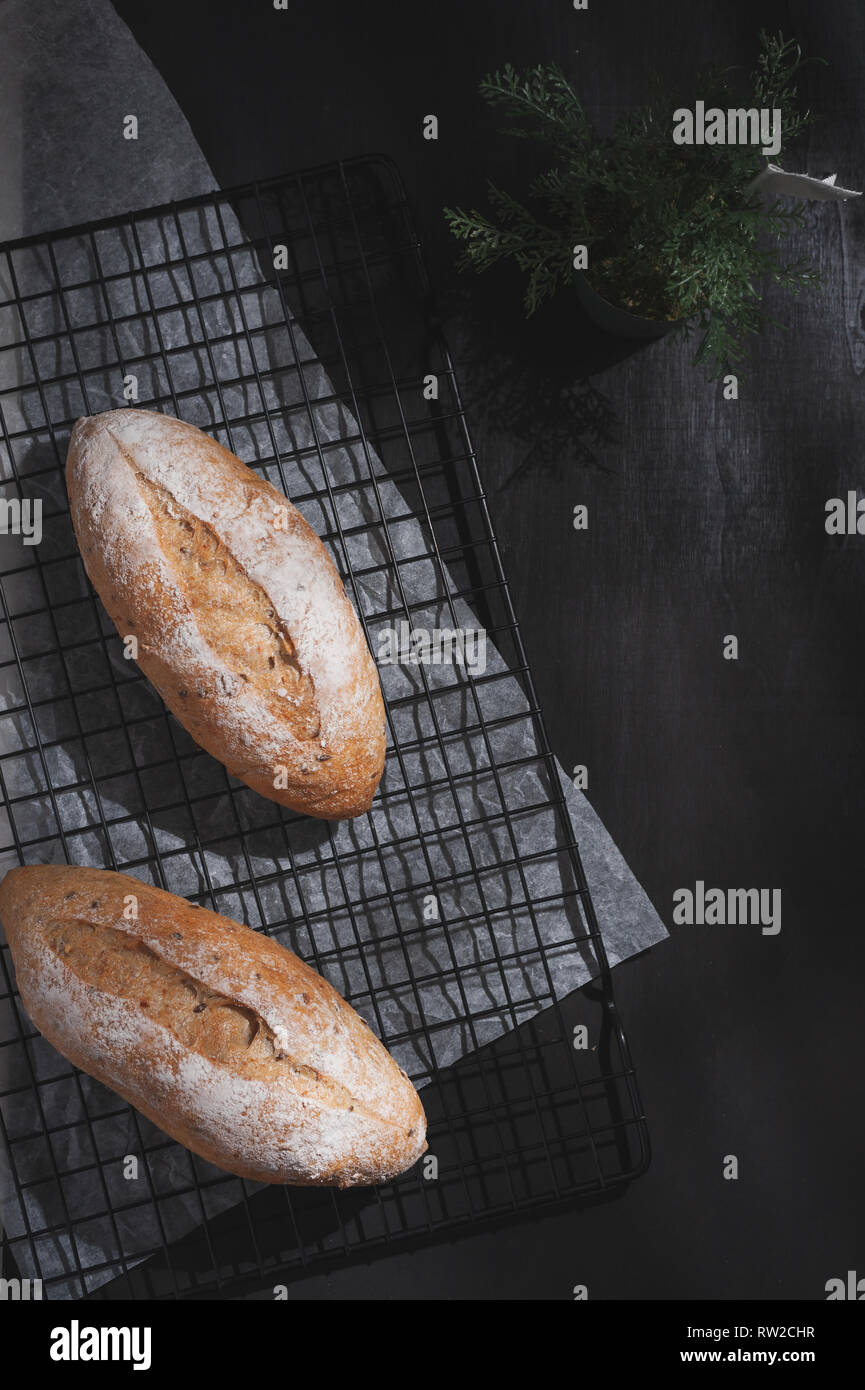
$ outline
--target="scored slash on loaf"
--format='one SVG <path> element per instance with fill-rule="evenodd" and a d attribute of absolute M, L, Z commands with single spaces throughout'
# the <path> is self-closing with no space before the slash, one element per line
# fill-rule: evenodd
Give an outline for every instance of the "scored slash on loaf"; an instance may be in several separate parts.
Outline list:
<path fill-rule="evenodd" d="M 285 496 L 210 437 L 183 421 L 151 411 L 120 409 L 76 421 L 65 466 L 71 514 L 87 574 L 123 639 L 135 639 L 136 660 L 168 706 L 198 744 L 261 795 L 314 817 L 344 819 L 368 810 L 385 764 L 385 716 L 377 669 L 336 568 L 318 536 Z"/>
<path fill-rule="evenodd" d="M 292 953 L 258 932 L 120 873 L 81 867 L 32 866 L 10 870 L 0 884 L 0 916 L 14 960 L 21 999 L 33 1023 L 62 1055 L 122 1096 L 174 1139 L 226 1171 L 265 1182 L 347 1187 L 385 1182 L 414 1164 L 427 1148 L 425 1113 L 412 1083 L 364 1021 L 325 980 Z"/>

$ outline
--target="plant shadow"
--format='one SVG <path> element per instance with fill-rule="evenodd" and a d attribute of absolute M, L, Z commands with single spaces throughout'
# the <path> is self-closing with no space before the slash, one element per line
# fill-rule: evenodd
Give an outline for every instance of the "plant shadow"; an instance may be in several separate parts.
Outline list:
<path fill-rule="evenodd" d="M 499 485 L 503 490 L 534 468 L 558 473 L 575 465 L 603 467 L 598 454 L 618 437 L 615 408 L 593 378 L 624 361 L 652 340 L 627 338 L 598 326 L 574 293 L 562 291 L 526 318 L 520 277 L 514 269 L 503 265 L 490 274 L 463 280 L 438 309 L 459 370 L 466 407 L 471 417 L 481 420 L 487 432 L 508 445 L 517 462 Z"/>

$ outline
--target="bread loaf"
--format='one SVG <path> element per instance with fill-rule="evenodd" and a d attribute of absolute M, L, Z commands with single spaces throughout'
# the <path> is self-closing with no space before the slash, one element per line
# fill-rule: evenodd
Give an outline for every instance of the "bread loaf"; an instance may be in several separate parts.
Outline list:
<path fill-rule="evenodd" d="M 426 1149 L 424 1112 L 414 1087 L 367 1025 L 322 977 L 265 935 L 125 875 L 82 867 L 41 866 L 12 869 L 0 884 L 0 915 L 14 960 L 21 999 L 33 1023 L 65 1057 L 122 1096 L 168 1134 L 217 1166 L 243 1177 L 275 1183 L 350 1186 L 384 1182 L 412 1165 Z"/>
<path fill-rule="evenodd" d="M 134 638 L 133 655 L 175 716 L 202 747 L 260 794 L 311 816 L 340 819 L 368 810 L 384 766 L 385 718 L 377 670 L 337 571 L 319 538 L 285 496 L 206 434 L 179 420 L 150 411 L 121 409 L 76 421 L 65 467 L 71 514 L 86 571 L 122 638 Z"/>

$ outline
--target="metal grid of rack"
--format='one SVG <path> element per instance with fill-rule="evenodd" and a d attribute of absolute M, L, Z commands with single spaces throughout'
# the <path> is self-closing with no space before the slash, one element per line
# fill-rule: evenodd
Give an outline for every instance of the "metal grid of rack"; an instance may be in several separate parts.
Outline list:
<path fill-rule="evenodd" d="M 370 157 L 0 247 L 0 366 L 0 419 L 4 495 L 41 499 L 45 532 L 39 547 L 17 546 L 2 567 L 0 785 L 5 803 L 0 849 L 7 862 L 88 862 L 139 875 L 274 934 L 325 973 L 369 1020 L 422 1089 L 434 1162 L 372 1192 L 257 1189 L 199 1162 L 49 1050 L 18 1006 L 5 945 L 0 976 L 0 1121 L 20 1217 L 3 1234 L 7 1266 L 42 1277 L 46 1296 L 146 1297 L 225 1296 L 322 1259 L 337 1260 L 580 1194 L 601 1193 L 643 1171 L 649 1148 L 628 1045 L 615 1011 L 609 969 L 501 567 L 451 359 L 436 325 L 420 245 L 398 173 L 388 161 Z M 133 379 L 137 406 L 163 409 L 202 425 L 285 488 L 330 545 L 375 650 L 382 627 L 436 613 L 458 626 L 470 608 L 503 658 L 487 670 L 383 672 L 390 728 L 387 768 L 373 815 L 343 828 L 306 820 L 256 797 L 197 749 L 121 652 L 119 640 L 82 576 L 61 475 L 73 419 L 121 404 Z M 554 964 L 575 949 L 595 962 L 595 983 L 563 999 Z M 553 855 L 563 878 L 555 903 L 539 894 L 536 868 Z M 130 1150 L 143 1158 L 141 1184 L 117 1178 Z M 433 928 L 417 904 L 447 904 Z M 578 1022 L 595 1041 L 583 1051 L 572 1046 Z M 524 837 L 542 815 L 548 846 Z M 346 449 L 361 463 L 346 473 Z"/>

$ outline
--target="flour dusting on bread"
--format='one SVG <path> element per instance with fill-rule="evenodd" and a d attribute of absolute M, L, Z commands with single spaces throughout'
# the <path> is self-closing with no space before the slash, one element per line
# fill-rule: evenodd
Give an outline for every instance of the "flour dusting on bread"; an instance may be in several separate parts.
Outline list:
<path fill-rule="evenodd" d="M 368 808 L 384 763 L 384 711 L 376 667 L 337 571 L 319 538 L 285 497 L 208 436 L 181 421 L 153 412 L 127 409 L 77 421 L 66 466 L 71 512 L 87 572 L 122 636 L 136 637 L 139 663 L 175 715 L 199 743 L 263 795 L 314 815 L 346 817 Z"/>
<path fill-rule="evenodd" d="M 0 912 L 15 963 L 21 998 L 34 1023 L 66 1057 L 128 1100 L 155 1123 L 197 1153 L 229 1171 L 262 1181 L 345 1186 L 385 1181 L 413 1164 L 425 1149 L 425 1115 L 414 1087 L 367 1025 L 320 975 L 266 936 L 124 875 L 93 869 L 43 866 L 12 870 L 0 885 Z M 134 921 L 123 915 L 130 896 L 137 904 Z"/>

